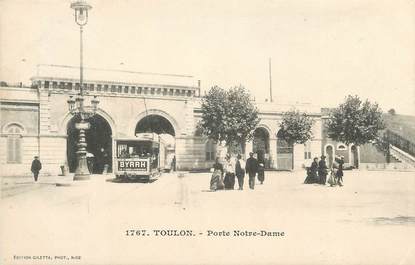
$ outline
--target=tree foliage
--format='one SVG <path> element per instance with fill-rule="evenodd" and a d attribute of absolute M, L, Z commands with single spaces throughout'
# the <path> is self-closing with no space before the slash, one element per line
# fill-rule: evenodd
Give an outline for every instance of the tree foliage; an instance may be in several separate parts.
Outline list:
<path fill-rule="evenodd" d="M 282 121 L 280 125 L 280 131 L 278 132 L 278 136 L 286 141 L 291 145 L 295 143 L 303 144 L 304 143 L 312 138 L 312 128 L 313 122 L 312 118 L 305 113 L 302 113 L 297 110 L 291 110 L 283 114 Z"/>
<path fill-rule="evenodd" d="M 396 115 L 396 110 L 393 108 L 392 108 L 388 110 L 388 113 L 393 116 Z"/>
<path fill-rule="evenodd" d="M 212 139 L 218 142 L 225 141 L 228 146 L 237 144 L 241 144 L 252 139 L 254 131 L 260 120 L 258 116 L 258 111 L 252 102 L 250 95 L 244 87 L 240 86 L 225 90 L 217 86 L 211 88 L 206 96 L 202 100 L 202 118 L 198 125 L 202 133 Z"/>
<path fill-rule="evenodd" d="M 344 102 L 332 111 L 331 111 L 327 127 L 329 137 L 336 141 L 342 142 L 348 145 L 350 144 L 361 145 L 371 142 L 373 142 L 380 138 L 378 136 L 380 130 L 384 129 L 385 127 L 382 116 L 382 112 L 377 103 L 372 103 L 367 100 L 363 103 L 358 96 L 348 96 Z"/>

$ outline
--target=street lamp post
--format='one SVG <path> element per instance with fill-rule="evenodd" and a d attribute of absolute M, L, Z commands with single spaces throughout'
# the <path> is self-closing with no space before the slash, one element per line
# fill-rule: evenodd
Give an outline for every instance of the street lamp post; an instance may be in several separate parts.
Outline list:
<path fill-rule="evenodd" d="M 88 10 L 92 8 L 85 0 L 77 0 L 72 2 L 70 7 L 74 9 L 75 21 L 80 27 L 80 92 L 74 100 L 72 95 L 67 102 L 68 103 L 69 111 L 73 116 L 79 118 L 80 122 L 76 123 L 75 126 L 79 131 L 78 149 L 76 153 L 77 155 L 77 166 L 73 180 L 86 180 L 90 178 L 90 173 L 87 164 L 86 156 L 87 152 L 86 148 L 87 146 L 85 135 L 86 130 L 90 129 L 90 124 L 87 120 L 95 115 L 99 101 L 95 95 L 91 102 L 91 106 L 84 106 L 84 101 L 83 69 L 83 27 L 88 23 Z"/>

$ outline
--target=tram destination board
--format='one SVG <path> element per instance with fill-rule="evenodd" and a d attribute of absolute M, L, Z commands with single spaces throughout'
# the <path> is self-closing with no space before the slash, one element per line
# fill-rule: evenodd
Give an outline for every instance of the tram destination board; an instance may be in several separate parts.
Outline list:
<path fill-rule="evenodd" d="M 148 159 L 121 159 L 123 160 L 118 160 L 118 170 L 121 171 L 147 171 L 149 163 L 148 164 Z"/>

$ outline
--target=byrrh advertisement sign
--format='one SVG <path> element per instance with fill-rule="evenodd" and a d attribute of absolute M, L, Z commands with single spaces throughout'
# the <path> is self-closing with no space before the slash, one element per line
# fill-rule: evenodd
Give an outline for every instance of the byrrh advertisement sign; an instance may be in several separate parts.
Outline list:
<path fill-rule="evenodd" d="M 118 170 L 121 171 L 148 171 L 148 167 L 149 163 L 148 159 L 119 159 L 118 162 Z"/>
<path fill-rule="evenodd" d="M 201 265 L 415 265 L 415 0 L 192 0 L 116 0 L 0 0 L 0 265 L 168 265 L 172 264 Z"/>

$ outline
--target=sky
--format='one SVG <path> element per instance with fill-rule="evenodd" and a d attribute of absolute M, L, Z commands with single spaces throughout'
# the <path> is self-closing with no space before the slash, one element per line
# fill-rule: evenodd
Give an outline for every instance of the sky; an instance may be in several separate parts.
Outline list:
<path fill-rule="evenodd" d="M 272 89 L 274 102 L 307 102 L 324 107 L 333 107 L 343 102 L 345 97 L 350 94 L 378 103 L 384 112 L 393 107 L 397 113 L 415 115 L 415 0 L 343 0 L 284 0 L 280 1 L 260 0 L 253 1 L 211 0 L 89 0 L 93 7 L 89 15 L 89 21 L 84 30 L 84 64 L 88 67 L 162 73 L 191 75 L 201 80 L 203 92 L 215 85 L 227 88 L 241 84 L 249 89 L 257 101 L 265 101 L 269 96 L 269 57 L 272 62 Z M 79 29 L 75 22 L 69 0 L 0 0 L 0 81 L 30 83 L 30 78 L 36 74 L 36 65 L 43 64 L 79 65 Z"/>

